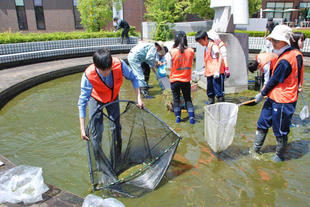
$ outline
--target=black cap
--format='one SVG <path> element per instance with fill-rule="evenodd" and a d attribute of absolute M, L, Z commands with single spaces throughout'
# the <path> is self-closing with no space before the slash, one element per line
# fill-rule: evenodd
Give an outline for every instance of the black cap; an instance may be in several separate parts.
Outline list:
<path fill-rule="evenodd" d="M 248 64 L 248 68 L 250 72 L 254 73 L 258 68 L 258 64 L 259 65 L 257 61 L 255 60 L 250 60 Z"/>
<path fill-rule="evenodd" d="M 177 31 L 175 34 L 176 39 L 177 38 L 181 37 L 185 37 L 186 35 L 186 33 L 184 31 L 180 30 L 181 31 Z"/>
<path fill-rule="evenodd" d="M 198 41 L 200 39 L 202 39 L 209 36 L 207 34 L 205 31 L 198 31 L 195 36 L 195 40 Z"/>
<path fill-rule="evenodd" d="M 269 17 L 268 20 L 269 21 L 273 21 L 273 17 Z"/>

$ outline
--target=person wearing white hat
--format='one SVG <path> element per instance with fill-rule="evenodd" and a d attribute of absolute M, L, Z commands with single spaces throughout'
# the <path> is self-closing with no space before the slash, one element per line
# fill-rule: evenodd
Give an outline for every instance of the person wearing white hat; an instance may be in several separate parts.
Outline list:
<path fill-rule="evenodd" d="M 252 148 L 251 153 L 255 153 L 260 154 L 264 142 L 269 128 L 272 127 L 277 140 L 276 153 L 272 160 L 276 162 L 283 161 L 288 139 L 288 135 L 290 131 L 290 127 L 291 119 L 294 113 L 298 96 L 298 91 L 302 80 L 300 80 L 303 76 L 303 72 L 300 67 L 301 67 L 297 60 L 300 53 L 299 51 L 290 46 L 290 40 L 292 33 L 292 29 L 285 25 L 277 25 L 267 38 L 272 44 L 275 52 L 278 56 L 277 62 L 272 70 L 271 76 L 264 89 L 260 93 L 255 96 L 255 102 L 258 103 L 262 100 L 264 96 L 268 96 L 264 104 L 259 118 L 257 124 L 257 129 L 253 147 Z"/>
<path fill-rule="evenodd" d="M 208 36 L 208 38 L 212 40 L 214 43 L 218 45 L 219 49 L 224 61 L 225 69 L 225 77 L 228 78 L 230 77 L 230 73 L 229 68 L 227 57 L 227 51 L 226 44 L 221 40 L 219 36 L 215 31 L 211 29 L 207 32 Z"/>

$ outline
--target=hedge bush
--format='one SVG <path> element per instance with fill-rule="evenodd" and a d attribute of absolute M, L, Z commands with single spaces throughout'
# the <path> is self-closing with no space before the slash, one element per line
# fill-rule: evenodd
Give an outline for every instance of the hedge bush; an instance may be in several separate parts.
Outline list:
<path fill-rule="evenodd" d="M 0 33 L 0 44 L 18 43 L 27 42 L 47 41 L 60 40 L 81 39 L 96 38 L 115 37 L 119 37 L 121 36 L 121 32 L 120 30 L 116 32 L 109 31 L 91 32 L 80 31 L 68 32 L 41 33 L 24 33 L 16 32 L 18 33 L 6 32 Z M 135 27 L 131 27 L 129 34 L 131 36 L 140 36 L 138 35 L 140 34 L 135 31 Z"/>

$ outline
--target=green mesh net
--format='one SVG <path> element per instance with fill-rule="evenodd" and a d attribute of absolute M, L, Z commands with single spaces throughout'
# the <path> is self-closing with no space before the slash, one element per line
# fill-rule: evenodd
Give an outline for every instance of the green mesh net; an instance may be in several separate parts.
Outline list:
<path fill-rule="evenodd" d="M 88 123 L 86 134 L 90 137 L 90 141 L 87 141 L 88 156 L 91 182 L 93 186 L 93 190 L 103 190 L 117 195 L 129 197 L 137 197 L 147 192 L 154 190 L 163 177 L 172 159 L 181 138 L 168 125 L 162 121 L 147 109 L 139 109 L 134 102 L 128 101 L 116 101 L 99 107 Z M 102 123 L 105 128 L 101 135 L 102 139 L 99 141 L 95 128 L 98 124 L 93 121 L 108 104 L 119 104 L 120 110 L 120 115 L 117 120 L 112 120 L 104 111 Z M 112 130 L 116 128 L 120 130 Z"/>

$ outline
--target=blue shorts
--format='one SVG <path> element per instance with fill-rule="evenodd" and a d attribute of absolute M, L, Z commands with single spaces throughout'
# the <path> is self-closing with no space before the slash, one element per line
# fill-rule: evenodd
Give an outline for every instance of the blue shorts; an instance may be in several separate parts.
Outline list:
<path fill-rule="evenodd" d="M 259 118 L 257 124 L 257 128 L 259 128 L 265 130 L 269 129 L 272 126 L 274 134 L 277 137 L 288 135 L 290 131 L 290 126 L 292 117 L 295 111 L 296 103 L 297 102 L 291 103 L 278 103 L 269 98 L 267 98 L 264 104 Z"/>

